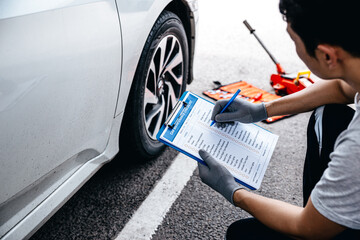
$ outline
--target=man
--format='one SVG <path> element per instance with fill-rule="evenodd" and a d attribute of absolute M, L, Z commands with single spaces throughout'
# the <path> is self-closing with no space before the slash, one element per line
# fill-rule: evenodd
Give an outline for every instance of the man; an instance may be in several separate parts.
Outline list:
<path fill-rule="evenodd" d="M 200 150 L 199 154 L 208 166 L 199 164 L 199 174 L 202 181 L 220 193 L 232 203 L 250 213 L 254 218 L 240 220 L 232 224 L 227 230 L 226 239 L 285 239 L 289 238 L 312 239 L 360 239 L 360 178 L 359 174 L 360 164 L 360 105 L 358 92 L 360 92 L 360 38 L 353 26 L 360 21 L 358 1 L 346 0 L 280 0 L 280 10 L 288 24 L 287 31 L 294 42 L 298 55 L 312 72 L 324 80 L 319 81 L 304 90 L 265 104 L 254 104 L 238 99 L 231 104 L 226 112 L 219 114 L 227 100 L 218 101 L 213 110 L 212 119 L 219 123 L 238 121 L 246 123 L 261 121 L 271 116 L 300 113 L 316 109 L 310 119 L 308 127 L 308 146 L 305 160 L 303 185 L 304 207 L 295 206 L 290 204 L 258 195 L 243 188 L 235 182 L 230 173 L 213 159 L 208 152 Z M 356 113 L 345 104 L 355 103 Z"/>

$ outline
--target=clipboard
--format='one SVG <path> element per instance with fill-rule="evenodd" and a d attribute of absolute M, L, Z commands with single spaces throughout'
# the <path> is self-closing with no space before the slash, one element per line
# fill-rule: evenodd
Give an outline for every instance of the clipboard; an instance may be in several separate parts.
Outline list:
<path fill-rule="evenodd" d="M 210 127 L 211 119 L 211 113 L 214 105 L 215 104 L 191 92 L 185 91 L 162 126 L 157 134 L 157 140 L 169 146 L 203 164 L 205 163 L 198 154 L 199 149 L 203 149 L 209 152 L 213 157 L 230 171 L 238 183 L 252 190 L 257 190 L 260 186 L 269 162 L 277 142 L 278 136 L 254 124 L 244 124 L 236 122 L 235 124 L 220 128 L 215 125 Z"/>

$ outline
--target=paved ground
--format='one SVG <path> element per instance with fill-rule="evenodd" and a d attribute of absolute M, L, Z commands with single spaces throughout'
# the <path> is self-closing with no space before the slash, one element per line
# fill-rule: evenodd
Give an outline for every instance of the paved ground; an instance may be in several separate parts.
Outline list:
<path fill-rule="evenodd" d="M 258 35 L 287 71 L 292 72 L 306 69 L 297 56 L 292 42 L 285 31 L 286 24 L 282 20 L 278 10 L 278 0 L 239 1 L 235 0 L 208 0 L 200 2 L 200 30 L 198 39 L 195 72 L 196 80 L 187 89 L 199 94 L 204 90 L 213 88 L 213 81 L 220 81 L 224 84 L 244 80 L 267 91 L 272 91 L 269 82 L 270 75 L 276 71 L 275 66 L 259 44 L 242 23 L 245 18 L 255 28 Z M 120 154 L 117 159 L 107 165 L 98 173 L 46 224 L 34 235 L 32 239 L 114 239 L 122 229 L 162 176 L 178 153 L 168 148 L 159 158 L 143 164 L 124 164 L 125 157 Z M 226 200 L 201 182 L 196 168 L 193 175 L 158 227 L 151 239 L 222 239 L 228 225 L 239 218 L 248 217 L 247 213 L 230 205 Z M 302 205 L 301 191 L 302 185 L 302 171 L 305 152 L 306 127 L 309 113 L 301 114 L 270 124 L 258 123 L 263 127 L 280 136 L 278 143 L 258 194 L 271 197 L 298 205 Z"/>

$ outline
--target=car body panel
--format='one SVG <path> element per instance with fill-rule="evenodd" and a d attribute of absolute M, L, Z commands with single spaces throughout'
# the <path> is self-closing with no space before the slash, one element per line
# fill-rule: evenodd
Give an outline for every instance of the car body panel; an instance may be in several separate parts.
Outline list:
<path fill-rule="evenodd" d="M 104 152 L 111 130 L 120 80 L 121 60 L 121 37 L 117 10 L 114 1 L 91 1 L 87 4 L 73 5 L 45 11 L 41 8 L 31 14 L 17 10 L 18 15 L 0 19 L 0 31 L 3 35 L 0 39 L 0 128 L 1 136 L 0 141 L 1 155 L 0 182 L 12 184 L 3 184 L 0 191 L 0 213 L 6 209 L 4 205 L 32 189 L 49 176 L 61 170 L 66 159 L 68 161 L 64 174 L 75 170 L 87 161 Z M 27 206 L 31 209 L 43 199 L 40 199 Z M 0 233 L 8 230 L 1 222 Z M 16 217 L 23 217 L 26 212 L 22 213 Z"/>
<path fill-rule="evenodd" d="M 120 66 L 120 34 L 117 15 L 115 6 L 110 7 L 108 2 L 99 2 L 92 4 L 84 5 L 24 16 L 20 18 L 12 18 L 0 21 L 0 31 L 8 33 L 0 38 L 0 47 L 14 46 L 10 49 L 0 49 L 1 56 L 7 60 L 0 63 L 0 83 L 4 91 L 0 100 L 0 131 L 2 135 L 0 142 L 2 158 L 7 159 L 7 166 L 0 169 L 0 182 L 14 182 L 9 186 L 3 186 L 1 191 L 0 202 L 3 203 L 30 183 L 34 182 L 62 163 L 64 159 L 69 159 L 73 156 L 87 149 L 91 149 L 99 153 L 104 151 L 109 134 L 119 86 Z M 2 179 L 6 174 L 2 171 L 13 172 L 12 179 Z M 26 42 L 18 36 L 26 37 Z"/>

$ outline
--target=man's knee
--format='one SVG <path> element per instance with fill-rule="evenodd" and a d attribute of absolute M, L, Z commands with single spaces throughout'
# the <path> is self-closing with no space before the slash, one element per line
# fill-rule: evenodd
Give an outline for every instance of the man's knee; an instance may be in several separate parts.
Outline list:
<path fill-rule="evenodd" d="M 239 239 L 240 236 L 244 237 L 244 239 L 247 239 L 249 235 L 250 234 L 254 231 L 256 231 L 257 226 L 258 228 L 259 222 L 254 218 L 246 218 L 248 219 L 244 219 L 233 222 L 228 228 L 227 230 L 225 239 L 229 240 L 234 239 Z"/>
<path fill-rule="evenodd" d="M 244 239 L 242 240 L 251 239 L 274 239 L 278 240 L 291 239 L 286 236 L 269 228 L 254 218 L 246 218 L 248 219 L 243 219 L 235 222 L 230 225 L 226 233 L 225 239 L 228 240 L 235 239 L 233 240 Z"/>

